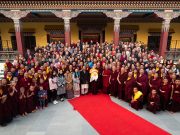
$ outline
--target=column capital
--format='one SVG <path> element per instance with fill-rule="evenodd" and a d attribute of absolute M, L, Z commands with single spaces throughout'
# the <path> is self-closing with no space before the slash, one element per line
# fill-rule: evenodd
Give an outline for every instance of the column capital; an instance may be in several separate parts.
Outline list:
<path fill-rule="evenodd" d="M 168 20 L 171 21 L 172 19 L 177 17 L 180 16 L 180 12 L 175 12 L 172 10 L 164 10 L 164 12 L 160 12 L 160 11 L 155 12 L 156 15 L 164 20 Z"/>
<path fill-rule="evenodd" d="M 51 11 L 54 15 L 55 13 L 55 16 L 59 17 L 57 18 L 69 19 L 73 18 L 77 16 L 78 16 L 78 14 L 82 12 L 78 11 L 75 11 L 67 10 L 64 10 L 60 11 Z"/>
<path fill-rule="evenodd" d="M 26 11 L 14 10 L 7 11 L 1 10 L 0 13 L 1 13 L 5 16 L 14 20 L 18 20 L 24 17 L 29 13 L 30 13 L 30 11 Z"/>
<path fill-rule="evenodd" d="M 160 12 L 159 10 L 159 12 L 155 12 L 155 14 L 158 14 L 156 15 L 163 19 L 162 28 L 162 32 L 168 32 L 170 27 L 170 23 L 172 19 L 178 17 L 180 14 L 180 12 L 173 12 L 173 10 L 164 10 L 164 12 Z"/>
<path fill-rule="evenodd" d="M 119 20 L 126 17 L 133 12 L 124 11 L 120 10 L 114 10 L 112 11 L 104 11 L 103 13 L 107 15 L 105 16 L 115 19 L 119 19 Z"/>

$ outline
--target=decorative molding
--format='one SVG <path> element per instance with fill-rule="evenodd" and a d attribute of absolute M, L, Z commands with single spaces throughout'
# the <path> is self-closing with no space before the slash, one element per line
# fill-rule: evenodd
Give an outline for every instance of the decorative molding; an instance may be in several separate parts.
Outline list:
<path fill-rule="evenodd" d="M 44 9 L 42 10 L 47 9 L 51 10 L 58 9 L 56 10 L 63 9 L 106 9 L 133 9 L 131 10 L 140 9 L 164 9 L 180 9 L 180 1 L 175 0 L 167 1 L 154 0 L 148 1 L 137 0 L 131 1 L 122 0 L 120 1 L 108 1 L 104 0 L 90 1 L 85 1 L 79 0 L 71 1 L 47 0 L 42 0 L 34 1 L 36 0 L 31 1 L 25 0 L 16 0 L 9 1 L 4 0 L 0 1 L 0 8 L 3 9 L 30 9 L 28 10 L 37 9 L 37 10 Z"/>
<path fill-rule="evenodd" d="M 55 16 L 59 17 L 57 18 L 69 19 L 73 18 L 77 16 L 78 16 L 79 13 L 81 13 L 81 11 L 75 11 L 67 10 L 64 10 L 60 11 L 51 11 L 54 15 L 55 13 Z"/>
<path fill-rule="evenodd" d="M 104 11 L 103 13 L 107 15 L 105 16 L 115 19 L 121 19 L 126 17 L 133 12 L 124 11 L 120 10 L 115 10 L 113 11 Z"/>
<path fill-rule="evenodd" d="M 14 10 L 7 11 L 3 10 L 2 10 L 0 12 L 1 13 L 5 16 L 14 20 L 17 20 L 18 18 L 18 20 L 24 17 L 29 13 L 30 13 L 30 11 L 26 11 Z"/>

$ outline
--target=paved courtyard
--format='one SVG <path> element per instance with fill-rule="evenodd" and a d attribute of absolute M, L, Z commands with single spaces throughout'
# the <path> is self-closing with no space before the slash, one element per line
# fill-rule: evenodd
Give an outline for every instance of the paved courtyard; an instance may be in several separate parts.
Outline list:
<path fill-rule="evenodd" d="M 20 117 L 20 116 L 14 119 L 12 123 L 11 123 L 6 127 L 0 127 L 0 135 L 98 135 L 97 131 L 76 111 L 73 108 L 67 100 L 65 102 L 61 102 L 56 105 L 54 105 L 50 104 L 49 107 L 44 110 L 38 111 L 34 113 L 30 114 L 26 117 Z M 125 108 L 129 110 L 143 118 L 151 122 L 174 135 L 180 135 L 180 113 L 171 114 L 171 113 L 164 111 L 166 112 L 161 112 L 155 115 L 149 112 L 144 109 L 140 111 L 136 111 L 130 108 L 128 104 L 122 101 L 115 98 L 111 98 L 113 101 Z"/>

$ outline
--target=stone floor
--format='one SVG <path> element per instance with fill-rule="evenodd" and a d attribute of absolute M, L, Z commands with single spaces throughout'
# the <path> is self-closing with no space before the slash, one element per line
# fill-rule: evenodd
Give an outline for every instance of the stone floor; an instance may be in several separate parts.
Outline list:
<path fill-rule="evenodd" d="M 0 127 L 0 135 L 98 135 L 97 131 L 76 111 L 74 111 L 72 106 L 68 103 L 70 102 L 64 101 L 66 102 L 61 102 L 56 105 L 54 105 L 50 104 L 48 108 L 36 112 L 28 115 L 29 116 L 24 117 L 20 117 L 20 116 L 14 119 L 12 123 L 11 123 L 6 127 Z M 153 123 L 163 129 L 167 131 L 173 135 L 180 135 L 180 113 L 170 114 L 172 113 L 166 112 L 161 112 L 155 115 L 149 112 L 145 109 L 138 111 L 136 111 L 129 107 L 129 105 L 123 101 L 117 99 L 112 97 L 111 99 L 118 104 L 145 119 Z"/>
<path fill-rule="evenodd" d="M 5 127 L 0 127 L 0 135 L 98 135 L 98 134 L 94 128 L 76 111 L 74 111 L 72 106 L 71 106 L 69 102 L 65 101 L 66 102 L 61 102 L 55 105 L 51 104 L 46 109 L 37 111 L 37 112 L 30 114 L 26 117 L 19 117 L 14 119 L 12 123 Z"/>

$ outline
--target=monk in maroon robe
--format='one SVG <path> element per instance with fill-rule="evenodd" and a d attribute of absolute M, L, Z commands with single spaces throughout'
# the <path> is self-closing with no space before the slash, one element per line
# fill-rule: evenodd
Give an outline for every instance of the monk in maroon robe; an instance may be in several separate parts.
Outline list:
<path fill-rule="evenodd" d="M 26 110 L 27 112 L 26 107 L 26 101 L 25 88 L 23 87 L 20 88 L 19 102 L 19 114 L 23 116 L 27 115 L 27 113 Z"/>
<path fill-rule="evenodd" d="M 13 64 L 7 59 L 5 63 L 5 68 L 9 69 L 7 70 L 10 71 L 13 66 Z"/>
<path fill-rule="evenodd" d="M 159 78 L 157 72 L 156 74 L 155 72 L 154 77 L 153 76 L 151 80 L 150 78 L 149 84 L 150 88 L 151 91 L 153 88 L 157 90 L 158 93 L 161 86 L 161 79 Z"/>
<path fill-rule="evenodd" d="M 161 105 L 162 110 L 168 109 L 167 108 L 168 104 L 170 100 L 170 96 L 172 88 L 170 84 L 168 84 L 168 80 L 169 79 L 165 78 L 164 77 L 163 82 L 159 91 L 160 95 Z"/>
<path fill-rule="evenodd" d="M 19 83 L 20 83 L 20 87 L 24 87 L 25 89 L 25 94 L 29 88 L 31 83 L 30 82 L 29 78 L 28 77 L 28 73 L 24 73 L 24 76 Z"/>
<path fill-rule="evenodd" d="M 116 67 L 114 66 L 113 65 L 112 70 L 109 80 L 109 85 L 110 83 L 109 87 L 110 91 L 110 95 L 115 96 L 116 97 L 118 92 L 117 85 L 117 78 L 118 74 L 116 70 Z"/>
<path fill-rule="evenodd" d="M 28 91 L 27 92 L 27 112 L 30 113 L 35 111 L 35 107 L 34 96 L 35 96 L 34 89 L 35 87 L 31 85 Z"/>
<path fill-rule="evenodd" d="M 138 87 L 134 87 L 133 90 L 133 92 L 130 104 L 132 108 L 136 109 L 137 110 L 144 108 L 143 107 L 143 94 L 139 89 L 138 91 Z"/>
<path fill-rule="evenodd" d="M 172 96 L 172 100 L 171 111 L 174 112 L 180 111 L 180 78 L 177 78 L 174 85 L 173 84 Z"/>
<path fill-rule="evenodd" d="M 111 72 L 108 68 L 108 66 L 106 65 L 104 70 L 103 71 L 102 75 L 103 77 L 103 93 L 107 93 L 108 88 L 109 86 L 109 77 L 110 79 Z"/>
<path fill-rule="evenodd" d="M 129 102 L 130 100 L 131 102 L 131 98 L 133 93 L 133 88 L 136 84 L 136 81 L 134 77 L 133 78 L 133 74 L 134 73 L 130 72 L 128 73 L 128 77 L 126 81 L 125 82 L 125 101 Z"/>
<path fill-rule="evenodd" d="M 11 121 L 12 121 L 12 115 L 11 111 L 12 109 L 11 104 L 9 98 L 8 88 L 6 79 L 3 79 L 2 82 L 2 86 L 0 86 L 0 125 L 4 126 Z"/>
<path fill-rule="evenodd" d="M 118 85 L 118 98 L 120 99 L 124 99 L 124 95 L 125 91 L 124 90 L 125 86 L 124 82 L 126 81 L 128 76 L 127 72 L 125 72 L 125 69 L 126 68 L 122 67 L 120 72 L 119 73 L 117 77 Z"/>
<path fill-rule="evenodd" d="M 11 81 L 11 85 L 8 90 L 9 92 L 9 99 L 12 107 L 11 110 L 12 108 L 12 113 L 13 117 L 16 117 L 18 114 L 18 93 L 19 95 L 18 90 L 16 86 L 16 82 L 15 81 Z"/>
<path fill-rule="evenodd" d="M 137 83 L 139 86 L 141 91 L 142 91 L 144 99 L 144 102 L 147 98 L 148 90 L 148 76 L 144 73 L 144 69 L 140 69 L 139 75 L 137 77 Z"/>
<path fill-rule="evenodd" d="M 160 98 L 156 90 L 154 89 L 153 88 L 148 97 L 147 110 L 148 110 L 154 113 L 154 114 L 158 111 L 160 110 Z"/>

